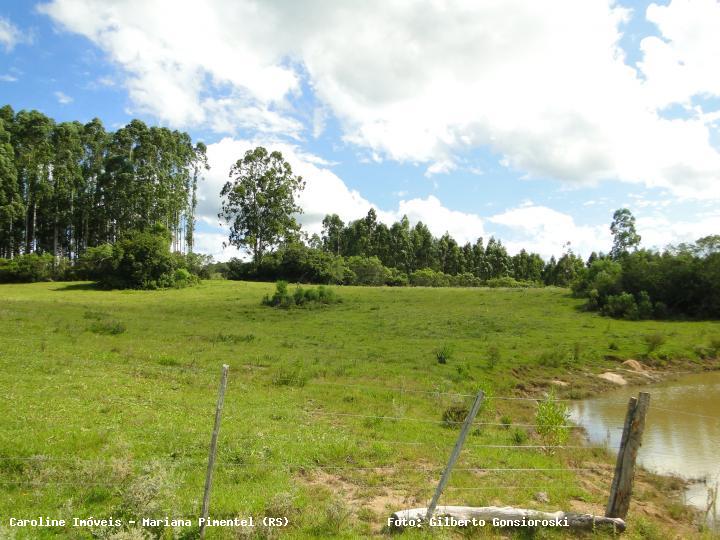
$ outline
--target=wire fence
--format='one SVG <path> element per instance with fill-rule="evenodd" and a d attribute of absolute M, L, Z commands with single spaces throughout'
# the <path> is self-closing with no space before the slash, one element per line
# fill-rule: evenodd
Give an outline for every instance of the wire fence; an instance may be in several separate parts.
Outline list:
<path fill-rule="evenodd" d="M 414 464 L 392 456 L 352 455 L 353 448 L 339 453 L 334 460 L 345 460 L 340 464 L 331 460 L 275 459 L 261 460 L 223 455 L 223 447 L 215 466 L 220 472 L 244 471 L 251 473 L 273 471 L 291 475 L 301 472 L 322 472 L 334 475 L 376 474 L 386 478 L 405 477 L 409 474 L 426 475 L 428 481 L 407 490 L 424 493 L 434 488 L 434 481 L 447 468 L 444 461 L 452 448 L 454 431 L 430 431 L 430 440 L 406 440 L 354 437 L 355 426 L 346 422 L 354 419 L 418 424 L 430 426 L 458 426 L 465 421 L 393 414 L 378 414 L 319 409 L 315 403 L 315 408 L 296 409 L 285 414 L 297 429 L 306 430 L 320 418 L 332 421 L 332 431 L 322 437 L 271 432 L 243 433 L 236 437 L 248 449 L 253 441 L 272 446 L 295 444 L 304 448 L 323 445 L 347 445 L 354 447 L 385 445 L 398 448 L 406 447 L 420 449 Z M 587 489 L 574 480 L 577 473 L 591 473 L 595 482 L 609 482 L 613 468 L 609 461 L 589 464 L 583 459 L 547 458 L 560 465 L 553 466 L 523 458 L 525 453 L 553 454 L 565 451 L 577 452 L 618 450 L 618 445 L 582 443 L 579 435 L 566 444 L 544 444 L 532 440 L 515 444 L 469 441 L 462 450 L 463 455 L 485 462 L 460 465 L 452 469 L 460 485 L 450 485 L 442 491 L 460 494 L 545 490 L 561 477 L 563 489 Z M 78 480 L 68 480 L 73 467 L 113 465 L 118 462 L 141 465 L 148 464 L 182 468 L 183 472 L 195 471 L 195 476 L 183 475 L 188 482 L 195 482 L 205 471 L 208 457 L 201 452 L 210 433 L 196 424 L 195 428 L 182 434 L 203 441 L 190 450 L 190 455 L 142 457 L 102 455 L 89 457 L 19 453 L 13 456 L 0 451 L 0 469 L 6 473 L 0 483 L 8 489 L 44 490 L 51 486 L 122 489 L 117 479 L 85 479 L 86 473 L 81 470 Z M 386 392 L 433 397 L 443 396 L 454 400 L 473 398 L 473 394 L 435 389 L 424 389 L 313 381 L 305 390 L 321 387 L 364 392 Z M 472 422 L 472 427 L 523 428 L 536 438 L 547 426 L 537 422 L 496 421 L 481 419 Z M 154 431 L 117 424 L 83 427 L 90 432 L 104 433 L 121 431 L 131 435 L 152 438 Z M 563 403 L 576 400 L 521 396 L 490 396 L 488 402 L 520 402 L 536 404 L 550 400 Z M 47 462 L 63 465 L 35 478 L 24 477 L 25 468 L 13 466 L 19 462 L 42 468 Z M 277 407 L 241 409 L 248 416 L 278 413 Z M 706 419 L 719 419 L 705 414 L 653 406 L 657 410 L 684 414 Z M 551 429 L 581 432 L 585 426 L 573 423 L 553 424 Z M 180 407 L 179 403 L 153 399 L 138 400 L 144 405 Z M 543 480 L 533 483 L 516 483 L 517 475 Z M 622 424 L 605 427 L 609 431 L 623 430 Z M 391 461 L 384 463 L 371 463 L 373 459 Z M 224 432 L 221 437 L 226 440 L 233 435 Z M 197 408 L 207 413 L 210 406 Z M 433 452 L 424 452 L 422 448 L 432 448 Z M 110 399 L 115 404 L 122 400 Z"/>

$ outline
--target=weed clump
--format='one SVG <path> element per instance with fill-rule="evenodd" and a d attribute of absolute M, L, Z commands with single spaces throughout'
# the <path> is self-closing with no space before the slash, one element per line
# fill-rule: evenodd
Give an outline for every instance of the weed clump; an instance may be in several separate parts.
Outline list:
<path fill-rule="evenodd" d="M 454 427 L 464 422 L 469 413 L 469 409 L 463 405 L 452 405 L 443 412 L 442 419 L 446 427 Z"/>
<path fill-rule="evenodd" d="M 328 305 L 338 303 L 342 301 L 333 290 L 322 285 L 315 287 L 311 287 L 305 288 L 298 286 L 292 295 L 288 291 L 288 282 L 281 280 L 276 283 L 276 292 L 271 296 L 265 295 L 262 300 L 262 305 L 282 308 L 301 307 L 303 306 L 308 307 L 320 305 Z"/>
<path fill-rule="evenodd" d="M 94 333 L 102 335 L 116 335 L 124 333 L 126 329 L 125 325 L 119 321 L 113 320 L 107 321 L 97 321 L 91 324 L 88 330 Z"/>
<path fill-rule="evenodd" d="M 528 434 L 524 429 L 520 428 L 515 428 L 512 433 L 511 437 L 513 444 L 517 445 L 521 445 L 525 443 L 528 439 Z"/>
<path fill-rule="evenodd" d="M 659 347 L 663 345 L 666 341 L 665 336 L 659 333 L 652 334 L 644 335 L 643 339 L 646 345 L 647 349 L 647 355 L 649 355 L 656 351 Z"/>
<path fill-rule="evenodd" d="M 567 405 L 557 400 L 554 389 L 552 389 L 544 401 L 538 403 L 538 408 L 536 414 L 536 428 L 538 433 L 546 446 L 558 446 L 564 444 L 569 439 L 569 430 L 566 426 L 569 419 L 569 411 Z"/>
<path fill-rule="evenodd" d="M 301 387 L 305 386 L 309 377 L 306 371 L 298 365 L 290 366 L 281 365 L 277 370 L 273 376 L 272 383 L 276 386 L 286 386 Z"/>
<path fill-rule="evenodd" d="M 436 359 L 439 364 L 446 364 L 448 360 L 450 360 L 452 356 L 453 351 L 451 346 L 447 344 L 443 344 L 440 348 L 436 349 L 435 354 Z"/>
<path fill-rule="evenodd" d="M 491 345 L 488 349 L 488 363 L 487 365 L 489 369 L 494 369 L 500 361 L 501 357 L 499 348 L 495 345 Z"/>

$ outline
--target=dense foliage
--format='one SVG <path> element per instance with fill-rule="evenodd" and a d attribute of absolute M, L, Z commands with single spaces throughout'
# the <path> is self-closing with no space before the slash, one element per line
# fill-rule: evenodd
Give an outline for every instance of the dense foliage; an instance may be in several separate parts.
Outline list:
<path fill-rule="evenodd" d="M 13 259 L 21 255 L 46 254 L 74 261 L 92 247 L 115 242 L 131 230 L 149 230 L 158 224 L 170 231 L 174 251 L 192 251 L 195 220 L 196 191 L 200 173 L 206 165 L 205 146 L 201 143 L 194 146 L 188 134 L 159 127 L 149 127 L 137 119 L 114 132 L 107 131 L 97 118 L 85 124 L 78 122 L 57 122 L 37 111 L 13 111 L 10 106 L 0 107 L 0 258 Z"/>
<path fill-rule="evenodd" d="M 341 299 L 337 296 L 333 290 L 322 285 L 315 287 L 304 288 L 298 285 L 291 295 L 288 291 L 288 282 L 281 280 L 276 283 L 276 290 L 272 296 L 265 295 L 262 300 L 262 304 L 266 306 L 283 308 L 298 307 L 309 307 L 327 305 L 333 304 L 341 302 Z"/>
<path fill-rule="evenodd" d="M 568 286 L 579 274 L 584 265 L 583 261 L 569 250 L 558 260 L 553 257 L 546 263 L 539 255 L 522 250 L 514 256 L 509 255 L 501 241 L 491 237 L 486 245 L 481 237 L 473 244 L 460 245 L 447 233 L 440 238 L 434 237 L 421 221 L 411 227 L 407 217 L 389 226 L 377 221 L 376 212 L 371 208 L 366 217 L 346 224 L 336 215 L 325 216 L 322 237 L 315 235 L 304 243 L 292 237 L 272 252 L 265 255 L 260 262 L 243 262 L 238 259 L 231 259 L 223 270 L 228 278 L 248 280 L 275 280 L 282 279 L 295 282 L 401 286 L 406 285 L 439 287 L 446 286 L 528 286 L 547 285 Z"/>
<path fill-rule="evenodd" d="M 621 254 L 618 258 L 603 257 L 593 261 L 573 285 L 574 293 L 588 297 L 588 308 L 610 316 L 631 319 L 664 318 L 682 316 L 720 318 L 720 236 L 702 238 L 695 243 L 672 247 L 661 253 L 648 250 L 640 250 Z"/>

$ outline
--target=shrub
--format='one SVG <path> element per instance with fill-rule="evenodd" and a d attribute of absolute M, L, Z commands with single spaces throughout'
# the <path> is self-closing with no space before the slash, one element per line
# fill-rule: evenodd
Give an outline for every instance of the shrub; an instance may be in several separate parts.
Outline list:
<path fill-rule="evenodd" d="M 390 272 L 377 257 L 369 257 L 352 256 L 347 259 L 347 265 L 349 269 L 355 276 L 354 285 L 363 285 L 378 286 L 386 284 L 390 278 Z"/>
<path fill-rule="evenodd" d="M 54 271 L 55 259 L 50 253 L 40 254 L 32 253 L 30 254 L 20 255 L 12 259 L 0 259 L 0 283 L 12 283 L 50 281 L 54 276 Z"/>
<path fill-rule="evenodd" d="M 412 286 L 439 287 L 446 287 L 450 285 L 450 276 L 441 272 L 437 272 L 429 268 L 423 268 L 425 269 L 418 270 L 412 273 L 409 280 Z"/>
<path fill-rule="evenodd" d="M 177 288 L 182 288 L 190 286 L 197 284 L 199 280 L 198 276 L 191 274 L 187 269 L 183 268 L 179 268 L 175 270 L 174 277 L 174 286 Z"/>
<path fill-rule="evenodd" d="M 632 320 L 637 320 L 639 317 L 637 304 L 632 294 L 628 293 L 620 293 L 622 294 L 608 296 L 606 303 L 602 309 L 603 314 L 618 318 L 624 318 Z"/>
<path fill-rule="evenodd" d="M 536 414 L 536 428 L 545 445 L 550 446 L 556 446 L 564 444 L 569 439 L 569 428 L 565 427 L 569 419 L 569 411 L 567 405 L 557 400 L 554 389 L 552 389 L 544 401 L 539 402 Z"/>
<path fill-rule="evenodd" d="M 152 289 L 190 286 L 198 283 L 199 279 L 194 272 L 202 273 L 202 266 L 210 260 L 206 256 L 191 254 L 186 256 L 170 252 L 170 236 L 166 229 L 158 226 L 148 231 L 130 231 L 114 244 L 104 244 L 87 250 L 77 264 L 77 276 L 98 281 L 102 287 L 113 289 Z"/>
<path fill-rule="evenodd" d="M 276 283 L 276 290 L 272 297 L 265 295 L 262 300 L 262 304 L 268 306 L 273 307 L 288 308 L 298 306 L 327 305 L 341 302 L 341 300 L 330 287 L 322 286 L 305 288 L 298 286 L 291 296 L 288 292 L 288 282 L 281 280 Z"/>
<path fill-rule="evenodd" d="M 485 283 L 486 287 L 497 288 L 524 288 L 536 287 L 540 286 L 535 282 L 523 281 L 517 280 L 511 277 L 505 276 L 507 277 L 501 277 L 488 279 Z"/>
<path fill-rule="evenodd" d="M 464 405 L 452 405 L 443 412 L 442 419 L 444 423 L 447 427 L 456 427 L 463 423 L 469 413 L 469 409 Z"/>

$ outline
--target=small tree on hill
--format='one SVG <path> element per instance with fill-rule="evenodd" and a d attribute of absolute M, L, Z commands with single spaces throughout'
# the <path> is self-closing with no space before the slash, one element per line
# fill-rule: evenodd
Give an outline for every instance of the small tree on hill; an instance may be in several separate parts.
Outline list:
<path fill-rule="evenodd" d="M 610 226 L 610 229 L 613 236 L 613 245 L 610 254 L 614 260 L 633 249 L 637 249 L 641 241 L 641 237 L 637 232 L 635 226 L 635 218 L 628 208 L 623 208 L 615 211 L 613 215 L 613 220 Z"/>
<path fill-rule="evenodd" d="M 225 220 L 230 227 L 229 244 L 252 252 L 254 264 L 259 265 L 266 251 L 292 235 L 300 228 L 293 215 L 301 213 L 301 208 L 295 203 L 295 198 L 305 185 L 301 177 L 293 175 L 290 164 L 285 161 L 281 153 L 277 151 L 270 153 L 262 146 L 246 152 L 244 157 L 236 162 L 229 172 L 231 180 L 226 183 L 221 191 L 222 207 L 219 217 Z"/>

